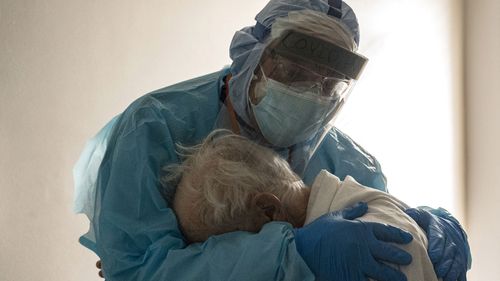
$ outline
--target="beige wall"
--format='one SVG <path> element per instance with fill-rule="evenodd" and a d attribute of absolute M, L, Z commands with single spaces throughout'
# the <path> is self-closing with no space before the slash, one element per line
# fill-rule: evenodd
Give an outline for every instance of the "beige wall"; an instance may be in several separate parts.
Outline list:
<path fill-rule="evenodd" d="M 78 237 L 87 230 L 86 218 L 71 213 L 73 191 L 72 180 L 72 168 L 86 140 L 98 131 L 111 117 L 120 112 L 132 101 L 142 94 L 175 82 L 219 69 L 230 61 L 227 47 L 235 30 L 252 23 L 254 15 L 265 4 L 266 0 L 172 1 L 127 1 L 1 0 L 0 6 L 0 280 L 99 280 L 94 269 L 95 256 L 76 242 Z M 468 44 L 468 95 L 469 152 L 468 157 L 469 185 L 468 213 L 471 239 L 476 256 L 474 268 L 486 272 L 492 267 L 488 257 L 491 244 L 478 240 L 489 233 L 493 237 L 500 237 L 498 227 L 491 232 L 484 232 L 485 226 L 495 219 L 495 212 L 483 202 L 497 203 L 499 182 L 493 178 L 498 168 L 498 150 L 492 152 L 499 130 L 494 105 L 499 105 L 499 66 L 496 50 L 500 50 L 498 34 L 494 28 L 500 26 L 498 1 L 492 0 L 488 2 L 483 0 L 468 11 L 471 23 L 468 42 L 480 42 L 476 45 Z M 369 13 L 362 0 L 352 1 L 361 16 Z M 459 10 L 453 0 L 444 0 L 438 2 Z M 455 42 L 460 34 L 453 32 L 449 42 Z M 375 40 L 371 43 L 384 47 L 384 42 Z M 477 280 L 495 280 L 480 275 Z M 453 49 L 451 58 L 456 58 L 457 49 Z M 447 19 L 455 20 L 455 16 L 447 15 Z M 381 0 L 377 2 L 388 4 L 389 0 Z M 494 37 L 493 42 L 481 44 Z M 488 61 L 492 56 L 497 62 Z M 453 80 L 461 76 L 455 73 Z"/>
<path fill-rule="evenodd" d="M 500 280 L 500 224 L 498 206 L 500 199 L 500 107 L 500 0 L 465 0 L 466 38 L 466 81 L 467 149 L 466 167 L 467 175 L 467 213 L 470 239 L 473 256 L 473 268 L 470 275 L 470 280 Z"/>
<path fill-rule="evenodd" d="M 461 221 L 465 221 L 464 202 L 464 182 L 463 161 L 464 155 L 463 132 L 463 63 L 461 1 L 451 0 L 368 0 L 349 1 L 356 9 L 361 26 L 361 41 L 360 52 L 369 58 L 369 62 L 342 112 L 336 122 L 337 126 L 377 157 L 387 178 L 390 192 L 411 206 L 445 207 Z"/>
<path fill-rule="evenodd" d="M 138 96 L 169 84 L 202 74 L 218 70 L 229 63 L 228 46 L 235 30 L 254 22 L 253 18 L 266 1 L 225 0 L 221 1 L 84 1 L 46 0 L 42 1 L 2 0 L 0 6 L 0 280 L 10 281 L 47 280 L 81 281 L 98 280 L 94 264 L 97 257 L 77 243 L 78 236 L 87 230 L 86 218 L 72 214 L 72 169 L 86 141 L 114 115 L 120 112 Z"/>

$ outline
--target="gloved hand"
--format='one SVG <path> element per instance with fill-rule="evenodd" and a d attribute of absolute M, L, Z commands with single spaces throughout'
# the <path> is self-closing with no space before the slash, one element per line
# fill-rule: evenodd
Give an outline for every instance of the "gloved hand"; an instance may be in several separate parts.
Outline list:
<path fill-rule="evenodd" d="M 368 208 L 366 203 L 360 202 L 353 207 L 323 215 L 311 223 L 301 228 L 294 230 L 297 250 L 318 280 L 357 281 L 366 281 L 368 277 L 381 281 L 403 281 L 407 280 L 405 275 L 399 271 L 381 262 L 384 261 L 400 265 L 407 265 L 411 263 L 412 258 L 410 254 L 386 242 L 393 242 L 401 244 L 408 244 L 413 238 L 411 234 L 394 227 L 377 223 L 372 223 L 357 221 L 355 219 L 365 214 Z"/>
<path fill-rule="evenodd" d="M 444 208 L 434 209 L 425 206 L 423 207 L 407 209 L 405 212 L 416 221 L 419 226 L 427 233 L 428 243 L 428 254 L 433 265 L 437 276 L 445 281 L 466 281 L 466 271 L 471 268 L 471 255 L 466 233 L 462 228 L 459 222 L 448 212 Z"/>

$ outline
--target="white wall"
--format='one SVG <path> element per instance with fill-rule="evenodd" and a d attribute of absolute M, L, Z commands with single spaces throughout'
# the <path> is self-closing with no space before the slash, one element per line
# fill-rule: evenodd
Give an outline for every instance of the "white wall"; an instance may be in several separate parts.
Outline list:
<path fill-rule="evenodd" d="M 86 232 L 88 225 L 85 217 L 72 214 L 72 169 L 86 141 L 114 115 L 120 112 L 138 96 L 166 85 L 220 69 L 229 62 L 228 46 L 234 32 L 242 27 L 253 23 L 255 14 L 264 6 L 265 1 L 226 0 L 212 1 L 152 1 L 129 1 L 1 0 L 0 5 L 0 272 L 0 280 L 45 280 L 50 281 L 99 280 L 94 264 L 98 258 L 77 243 L 78 236 Z"/>
<path fill-rule="evenodd" d="M 370 60 L 337 122 L 337 126 L 346 132 L 378 159 L 387 178 L 389 191 L 412 206 L 427 205 L 433 207 L 443 207 L 449 210 L 461 221 L 465 221 L 463 205 L 464 201 L 463 142 L 462 32 L 461 15 L 462 6 L 459 0 L 379 0 L 375 1 L 353 0 L 349 1 L 357 12 L 361 28 L 360 52 L 367 56 Z"/>
<path fill-rule="evenodd" d="M 466 160 L 467 180 L 467 213 L 470 239 L 473 256 L 473 266 L 469 280 L 500 280 L 500 269 L 499 265 L 500 255 L 500 230 L 498 205 L 500 201 L 500 109 L 500 0 L 465 0 L 466 38 L 466 99 L 467 131 L 467 156 Z"/>
<path fill-rule="evenodd" d="M 85 217 L 72 215 L 72 168 L 86 140 L 98 131 L 111 117 L 120 112 L 136 98 L 149 91 L 202 74 L 218 70 L 229 62 L 228 45 L 235 30 L 254 22 L 253 18 L 266 1 L 225 0 L 213 1 L 177 0 L 125 1 L 1 0 L 0 5 L 0 227 L 0 280 L 98 280 L 94 264 L 97 258 L 77 243 L 78 237 L 88 229 Z M 361 51 L 372 58 L 345 111 L 344 126 L 347 132 L 379 158 L 389 179 L 391 191 L 398 185 L 392 179 L 400 175 L 392 167 L 405 164 L 394 156 L 386 156 L 381 147 L 383 142 L 394 141 L 389 135 L 394 130 L 385 125 L 396 119 L 407 120 L 399 103 L 412 106 L 405 92 L 398 96 L 398 89 L 407 79 L 405 67 L 417 65 L 424 70 L 417 83 L 427 83 L 437 71 L 446 71 L 432 85 L 443 91 L 440 100 L 449 102 L 446 115 L 436 116 L 436 105 L 430 102 L 433 112 L 422 119 L 402 122 L 400 126 L 405 134 L 399 134 L 396 146 L 423 135 L 426 127 L 435 123 L 446 131 L 446 139 L 440 139 L 439 146 L 452 146 L 440 153 L 444 160 L 431 165 L 446 164 L 451 173 L 445 180 L 448 189 L 457 189 L 450 198 L 431 198 L 430 205 L 444 205 L 456 211 L 461 219 L 461 166 L 460 119 L 461 103 L 457 93 L 461 91 L 461 73 L 460 1 L 446 0 L 376 0 L 351 0 L 361 21 L 362 35 Z M 438 42 L 438 55 L 443 57 L 444 64 L 428 73 L 418 54 L 397 53 L 400 61 L 391 61 L 392 72 L 379 68 L 390 54 L 405 46 L 417 43 L 412 35 L 417 34 L 426 50 L 432 49 L 424 30 L 430 31 L 430 37 Z M 476 209 L 467 213 L 474 223 L 471 238 L 477 244 L 481 226 L 491 218 L 481 212 L 483 206 L 478 203 L 486 199 L 470 195 L 469 206 Z M 430 159 L 423 147 L 416 151 L 410 147 L 400 147 L 417 168 Z M 436 38 L 441 34 L 426 24 L 421 29 L 413 23 L 420 18 L 427 19 L 440 18 L 436 25 L 448 38 Z M 469 165 L 480 162 L 481 157 L 494 157 L 470 150 Z M 486 180 L 475 193 L 488 194 L 486 189 L 494 182 Z M 434 129 L 421 143 L 429 144 L 439 131 Z M 402 179 L 424 172 L 411 167 Z M 392 110 L 396 117 L 378 115 L 381 110 Z M 492 72 L 482 77 L 498 77 L 498 62 Z M 489 133 L 482 120 L 478 122 L 485 132 L 477 132 L 478 136 Z M 383 95 L 387 87 L 394 91 L 391 95 Z M 360 107 L 367 116 L 358 116 Z M 487 171 L 492 174 L 493 165 L 488 165 Z M 479 18 L 483 11 L 477 11 L 474 18 Z M 480 92 L 493 93 L 492 87 Z M 477 65 L 471 72 L 482 71 Z M 412 7 L 418 8 L 419 14 L 414 14 Z M 367 118 L 373 121 L 366 127 Z M 488 45 L 491 53 L 495 45 Z M 474 89 L 484 84 L 479 81 Z M 479 21 L 476 29 L 481 30 Z M 433 9 L 423 9 L 427 5 Z"/>

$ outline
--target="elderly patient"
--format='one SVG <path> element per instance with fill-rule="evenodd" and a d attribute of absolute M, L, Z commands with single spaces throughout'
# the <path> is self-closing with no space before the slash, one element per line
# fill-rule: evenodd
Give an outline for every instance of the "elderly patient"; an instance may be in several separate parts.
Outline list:
<path fill-rule="evenodd" d="M 264 224 L 273 221 L 285 221 L 296 227 L 301 227 L 328 212 L 345 208 L 362 201 L 368 203 L 368 212 L 358 220 L 390 224 L 413 234 L 414 239 L 409 245 L 397 245 L 412 254 L 413 260 L 409 266 L 401 266 L 400 270 L 407 276 L 408 280 L 427 281 L 437 280 L 432 264 L 427 254 L 427 239 L 425 234 L 413 220 L 402 211 L 409 206 L 389 194 L 361 185 L 349 176 L 342 181 L 334 175 L 324 170 L 319 173 L 310 188 L 292 171 L 287 162 L 272 150 L 258 145 L 240 136 L 225 130 L 217 130 L 212 133 L 200 144 L 194 147 L 181 147 L 185 161 L 179 165 L 166 167 L 170 175 L 162 180 L 178 183 L 173 205 L 182 232 L 189 242 L 202 242 L 214 235 L 235 231 L 258 232 Z"/>

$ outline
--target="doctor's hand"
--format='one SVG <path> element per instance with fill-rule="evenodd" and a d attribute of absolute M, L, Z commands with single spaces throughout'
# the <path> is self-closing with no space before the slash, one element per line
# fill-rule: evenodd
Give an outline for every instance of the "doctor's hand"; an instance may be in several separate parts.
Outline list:
<path fill-rule="evenodd" d="M 419 226 L 427 233 L 428 243 L 428 254 L 434 267 L 437 277 L 443 279 L 443 281 L 466 281 L 466 271 L 471 268 L 471 255 L 466 233 L 462 228 L 458 221 L 448 212 L 443 208 L 433 209 L 428 207 L 409 208 L 405 212 L 416 221 Z"/>
<path fill-rule="evenodd" d="M 366 203 L 361 202 L 352 207 L 323 215 L 311 223 L 302 228 L 294 229 L 297 250 L 318 280 L 359 281 L 365 281 L 369 278 L 381 281 L 407 281 L 406 276 L 399 271 L 383 263 L 383 261 L 399 265 L 407 265 L 411 263 L 412 258 L 410 254 L 388 243 L 393 242 L 400 244 L 408 244 L 413 238 L 410 234 L 397 228 L 383 224 L 358 221 L 354 219 L 364 215 L 368 208 Z"/>

